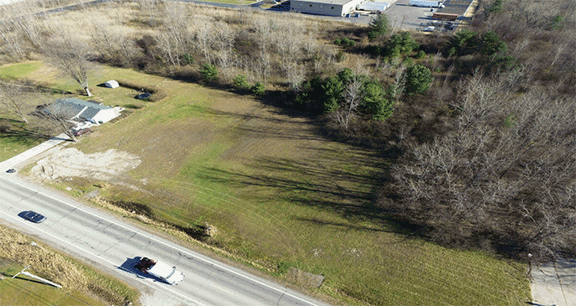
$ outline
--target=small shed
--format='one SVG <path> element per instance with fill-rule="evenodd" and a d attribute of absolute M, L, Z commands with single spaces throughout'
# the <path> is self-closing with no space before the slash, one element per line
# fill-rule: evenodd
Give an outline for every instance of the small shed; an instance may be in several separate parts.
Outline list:
<path fill-rule="evenodd" d="M 115 88 L 119 87 L 119 83 L 115 80 L 112 80 L 105 82 L 105 86 L 109 88 Z"/>

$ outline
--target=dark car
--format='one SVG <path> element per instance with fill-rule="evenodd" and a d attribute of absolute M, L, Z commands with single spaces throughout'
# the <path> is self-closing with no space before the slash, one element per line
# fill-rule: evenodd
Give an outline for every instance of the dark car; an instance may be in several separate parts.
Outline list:
<path fill-rule="evenodd" d="M 16 170 L 12 168 L 7 170 L 6 169 L 6 173 L 15 173 L 16 171 Z"/>
<path fill-rule="evenodd" d="M 90 132 L 92 131 L 88 128 L 83 128 L 85 129 L 81 129 L 74 132 L 75 137 L 76 136 L 80 136 L 86 133 Z"/>
<path fill-rule="evenodd" d="M 143 94 L 139 94 L 136 96 L 136 100 L 137 99 L 145 100 L 150 98 L 151 96 L 151 94 L 149 93 L 141 93 Z"/>
<path fill-rule="evenodd" d="M 33 211 L 27 211 L 21 216 L 24 218 L 32 222 L 36 223 L 40 223 L 46 220 L 46 217 L 40 214 Z"/>

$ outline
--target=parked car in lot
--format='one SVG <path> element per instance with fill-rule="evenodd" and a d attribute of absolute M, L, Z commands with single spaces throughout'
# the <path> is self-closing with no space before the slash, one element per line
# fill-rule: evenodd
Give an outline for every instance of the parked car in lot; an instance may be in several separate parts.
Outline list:
<path fill-rule="evenodd" d="M 22 217 L 32 222 L 36 223 L 40 223 L 46 220 L 46 217 L 40 214 L 33 211 L 27 211 L 22 214 Z"/>
<path fill-rule="evenodd" d="M 427 32 L 431 32 L 435 31 L 435 27 L 433 26 L 428 26 L 423 29 L 422 30 L 422 31 Z"/>
<path fill-rule="evenodd" d="M 75 137 L 76 136 L 80 136 L 86 133 L 88 133 L 92 131 L 88 128 L 84 128 L 79 130 L 78 130 L 74 132 Z"/>

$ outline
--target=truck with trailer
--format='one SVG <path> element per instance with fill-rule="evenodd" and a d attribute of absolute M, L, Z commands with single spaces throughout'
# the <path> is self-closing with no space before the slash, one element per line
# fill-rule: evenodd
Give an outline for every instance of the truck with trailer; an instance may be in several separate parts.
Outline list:
<path fill-rule="evenodd" d="M 426 7 L 437 8 L 444 8 L 444 6 L 443 1 L 437 1 L 419 0 L 410 0 L 409 3 L 409 5 L 414 6 Z"/>
<path fill-rule="evenodd" d="M 168 264 L 145 257 L 144 257 L 133 267 L 145 274 L 149 274 L 169 284 L 174 285 L 178 285 L 184 278 L 184 274 L 181 272 L 176 270 L 176 266 L 172 267 Z"/>

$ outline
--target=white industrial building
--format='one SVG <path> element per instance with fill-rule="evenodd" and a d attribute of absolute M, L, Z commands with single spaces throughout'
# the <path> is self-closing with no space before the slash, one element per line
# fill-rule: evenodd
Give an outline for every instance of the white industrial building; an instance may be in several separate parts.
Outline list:
<path fill-rule="evenodd" d="M 290 0 L 290 7 L 291 11 L 303 13 L 323 15 L 332 16 L 343 16 L 356 10 L 356 7 L 364 0 Z"/>

